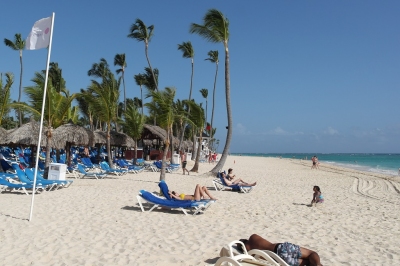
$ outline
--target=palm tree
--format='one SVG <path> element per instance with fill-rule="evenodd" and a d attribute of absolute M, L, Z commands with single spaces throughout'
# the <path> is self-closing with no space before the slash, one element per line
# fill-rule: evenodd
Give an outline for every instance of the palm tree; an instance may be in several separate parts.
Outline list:
<path fill-rule="evenodd" d="M 14 42 L 8 39 L 4 39 L 4 44 L 14 50 L 18 50 L 19 51 L 20 61 L 20 78 L 19 91 L 18 102 L 19 104 L 21 100 L 22 90 L 22 79 L 23 71 L 22 52 L 25 47 L 25 40 L 22 39 L 21 34 L 17 33 L 14 37 Z M 20 126 L 22 126 L 22 116 L 20 108 L 18 111 L 19 121 Z"/>
<path fill-rule="evenodd" d="M 189 101 L 186 103 L 190 106 L 191 111 L 189 115 L 189 120 L 192 125 L 195 132 L 194 136 L 194 140 L 195 142 L 196 138 L 197 133 L 199 135 L 199 139 L 197 147 L 197 149 L 195 157 L 195 163 L 193 167 L 190 171 L 194 172 L 198 172 L 200 155 L 202 139 L 202 137 L 205 121 L 205 115 L 204 110 L 201 105 L 202 104 L 198 104 L 193 101 Z"/>
<path fill-rule="evenodd" d="M 232 137 L 232 131 L 233 127 L 231 107 L 230 100 L 230 78 L 229 55 L 228 43 L 229 41 L 229 20 L 219 11 L 215 9 L 209 9 L 203 18 L 203 25 L 194 23 L 191 24 L 190 29 L 190 33 L 195 33 L 199 35 L 205 39 L 210 42 L 217 43 L 221 43 L 224 45 L 225 53 L 225 87 L 226 103 L 227 113 L 228 127 L 226 140 L 224 149 L 221 158 L 218 163 L 210 172 L 216 173 L 221 170 L 224 165 L 227 158 Z"/>
<path fill-rule="evenodd" d="M 181 43 L 183 44 L 178 44 L 178 50 L 181 50 L 183 53 L 183 58 L 190 58 L 191 60 L 191 66 L 192 70 L 191 73 L 190 90 L 189 97 L 189 101 L 191 100 L 193 83 L 194 67 L 194 50 L 192 45 L 190 41 L 186 42 Z M 184 134 L 185 130 L 184 131 L 185 123 L 181 131 L 182 133 L 179 143 L 178 148 L 179 151 L 181 147 L 181 144 L 184 138 Z M 190 113 L 190 106 L 188 112 Z"/>
<path fill-rule="evenodd" d="M 144 121 L 144 117 L 139 113 L 137 107 L 132 104 L 127 105 L 127 110 L 124 114 L 125 120 L 124 124 L 124 128 L 128 135 L 132 137 L 133 138 L 135 142 L 134 151 L 135 155 L 134 156 L 134 164 L 136 163 L 137 157 L 137 143 L 139 138 L 140 140 L 143 131 Z"/>
<path fill-rule="evenodd" d="M 136 19 L 135 23 L 131 25 L 130 29 L 130 33 L 127 37 L 135 39 L 138 41 L 143 41 L 145 44 L 145 53 L 147 61 L 153 77 L 156 88 L 156 90 L 158 90 L 158 86 L 157 82 L 155 78 L 155 75 L 151 66 L 150 61 L 148 55 L 148 49 L 149 43 L 153 35 L 154 25 L 152 25 L 148 27 L 144 24 L 142 20 L 138 19 Z"/>
<path fill-rule="evenodd" d="M 208 56 L 210 56 L 204 60 L 208 60 L 211 62 L 216 64 L 216 69 L 214 81 L 214 85 L 212 103 L 212 113 L 210 125 L 210 138 L 212 141 L 213 136 L 212 132 L 214 115 L 215 101 L 216 83 L 217 82 L 218 68 L 219 59 L 218 57 L 219 53 L 218 50 L 212 51 L 214 50 L 212 50 L 208 52 Z"/>
<path fill-rule="evenodd" d="M 118 108 L 120 91 L 119 90 L 121 78 L 117 80 L 112 72 L 108 69 L 108 65 L 104 70 L 103 74 L 101 81 L 92 80 L 88 90 L 91 94 L 91 104 L 93 111 L 102 123 L 103 121 L 106 125 L 107 135 L 106 146 L 107 144 L 108 162 L 111 167 L 113 167 L 112 159 L 111 155 L 110 134 L 113 122 L 116 123 L 118 116 Z"/>
<path fill-rule="evenodd" d="M 44 119 L 46 121 L 47 129 L 46 158 L 45 162 L 46 170 L 50 162 L 50 155 L 52 143 L 52 130 L 66 122 L 67 115 L 71 108 L 72 101 L 76 98 L 76 94 L 73 94 L 67 97 L 59 93 L 53 86 L 51 82 L 48 82 L 46 96 Z M 31 81 L 35 84 L 32 86 L 25 87 L 25 92 L 30 99 L 30 105 L 20 104 L 20 105 L 37 117 L 40 117 L 43 101 L 43 97 L 45 81 L 45 74 L 36 71 L 34 77 Z M 45 173 L 46 177 L 47 173 Z"/>
<path fill-rule="evenodd" d="M 208 107 L 208 89 L 204 88 L 203 87 L 200 91 L 200 92 L 202 96 L 202 97 L 206 99 L 206 104 L 205 119 L 205 123 L 207 123 L 207 119 Z"/>
<path fill-rule="evenodd" d="M 13 74 L 9 72 L 5 74 L 6 80 L 6 81 L 3 87 L 3 78 L 1 73 L 0 82 L 0 125 L 2 125 L 3 119 L 5 119 L 7 114 L 9 113 L 11 102 L 10 96 L 11 92 L 11 87 L 14 81 L 14 76 Z"/>
<path fill-rule="evenodd" d="M 154 91 L 148 90 L 148 96 L 152 97 L 152 101 L 145 104 L 149 109 L 151 113 L 152 112 L 156 114 L 158 119 L 158 123 L 160 127 L 166 130 L 167 134 L 164 144 L 164 151 L 162 159 L 162 167 L 160 177 L 160 181 L 165 179 L 165 171 L 166 165 L 165 165 L 167 153 L 169 148 L 171 135 L 173 131 L 173 124 L 176 119 L 177 114 L 174 108 L 174 98 L 177 91 L 173 88 L 166 87 L 165 90 L 159 91 Z"/>
<path fill-rule="evenodd" d="M 127 66 L 126 60 L 125 57 L 125 53 L 121 54 L 116 54 L 114 58 L 114 66 L 119 66 L 120 68 L 116 70 L 116 72 L 117 74 L 122 73 L 122 79 L 124 90 L 124 110 L 125 112 L 127 107 L 126 98 L 126 90 L 124 78 L 125 69 Z"/>
<path fill-rule="evenodd" d="M 145 78 L 144 74 L 136 74 L 138 75 L 134 75 L 134 78 L 137 85 L 140 86 L 141 96 L 141 101 L 143 105 L 143 96 L 142 87 L 146 82 L 146 76 Z M 141 107 L 142 115 L 143 117 L 143 106 Z"/>
<path fill-rule="evenodd" d="M 143 84 L 147 89 L 152 90 L 157 90 L 158 82 L 159 70 L 156 68 L 155 67 L 152 71 L 150 68 L 146 67 L 144 68 L 145 72 L 143 75 L 144 79 L 146 80 L 144 84 Z"/>

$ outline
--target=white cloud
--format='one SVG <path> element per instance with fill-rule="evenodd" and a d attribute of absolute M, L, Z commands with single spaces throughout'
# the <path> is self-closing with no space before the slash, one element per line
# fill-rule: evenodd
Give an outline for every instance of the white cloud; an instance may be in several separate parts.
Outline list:
<path fill-rule="evenodd" d="M 239 123 L 238 123 L 235 128 L 234 131 L 235 132 L 236 132 L 241 135 L 250 134 L 250 133 L 243 124 Z"/>
<path fill-rule="evenodd" d="M 331 127 L 328 127 L 328 129 L 324 131 L 324 134 L 331 135 L 338 135 L 339 133 L 337 130 Z"/>

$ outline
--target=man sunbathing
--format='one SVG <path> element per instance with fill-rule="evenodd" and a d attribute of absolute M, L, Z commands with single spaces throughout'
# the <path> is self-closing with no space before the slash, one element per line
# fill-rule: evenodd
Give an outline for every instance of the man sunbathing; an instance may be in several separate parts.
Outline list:
<path fill-rule="evenodd" d="M 232 171 L 234 170 L 230 168 L 229 170 L 228 168 L 228 175 L 226 175 L 223 171 L 221 174 L 225 182 L 228 186 L 236 185 L 243 186 L 255 186 L 256 184 L 256 182 L 252 183 L 253 184 L 243 181 L 243 180 L 239 178 L 235 180 L 234 179 L 235 175 L 233 175 Z"/>
<path fill-rule="evenodd" d="M 287 263 L 290 265 L 303 265 L 322 266 L 319 255 L 316 252 L 299 246 L 288 242 L 282 243 L 272 243 L 263 238 L 256 234 L 252 234 L 249 239 L 241 239 L 240 241 L 244 243 L 247 251 L 254 249 L 265 250 L 273 251 Z M 242 246 L 238 245 L 239 250 L 244 251 L 241 250 Z"/>
<path fill-rule="evenodd" d="M 174 191 L 168 191 L 168 193 L 172 198 L 180 200 L 194 200 L 199 201 L 202 199 L 207 199 L 216 200 L 209 192 L 207 188 L 207 187 L 197 184 L 195 190 L 194 195 L 192 195 L 180 194 Z"/>

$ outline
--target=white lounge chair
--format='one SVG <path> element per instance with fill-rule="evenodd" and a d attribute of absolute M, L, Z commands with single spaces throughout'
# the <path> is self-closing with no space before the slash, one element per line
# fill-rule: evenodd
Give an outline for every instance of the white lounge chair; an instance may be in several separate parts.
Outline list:
<path fill-rule="evenodd" d="M 220 252 L 220 257 L 215 265 L 217 266 L 222 265 L 232 265 L 236 266 L 245 265 L 261 265 L 284 266 L 289 266 L 285 261 L 272 251 L 266 250 L 261 250 L 255 249 L 247 251 L 244 244 L 240 241 L 231 241 L 228 245 L 223 247 Z M 240 252 L 236 247 L 237 244 L 242 245 L 243 253 Z"/>
<path fill-rule="evenodd" d="M 216 179 L 212 180 L 214 187 L 216 191 L 219 191 L 227 189 L 232 190 L 236 190 L 244 193 L 248 193 L 256 186 L 246 186 L 232 185 L 230 186 L 226 184 L 221 175 L 219 172 Z"/>

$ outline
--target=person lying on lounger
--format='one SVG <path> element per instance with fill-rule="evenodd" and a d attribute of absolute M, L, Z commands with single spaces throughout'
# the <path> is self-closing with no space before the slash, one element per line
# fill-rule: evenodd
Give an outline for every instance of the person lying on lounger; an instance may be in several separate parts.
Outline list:
<path fill-rule="evenodd" d="M 234 179 L 235 175 L 232 174 L 233 169 L 229 168 L 231 169 L 228 169 L 228 175 L 226 175 L 223 171 L 221 174 L 225 182 L 228 186 L 236 185 L 243 186 L 255 186 L 257 182 L 251 183 L 246 182 L 239 178 L 235 180 Z"/>
<path fill-rule="evenodd" d="M 249 239 L 240 239 L 240 241 L 244 243 L 245 246 L 248 251 L 253 249 L 266 250 L 272 251 L 280 257 L 287 263 L 290 265 L 309 265 L 322 266 L 319 255 L 316 252 L 299 246 L 288 242 L 282 243 L 272 243 L 267 240 L 256 234 L 252 234 Z M 241 245 L 238 245 L 237 248 L 243 252 Z"/>
<path fill-rule="evenodd" d="M 193 200 L 198 201 L 202 199 L 207 199 L 216 200 L 209 192 L 207 188 L 207 187 L 197 184 L 193 195 L 180 194 L 174 191 L 168 191 L 169 194 L 172 198 L 180 200 Z"/>

